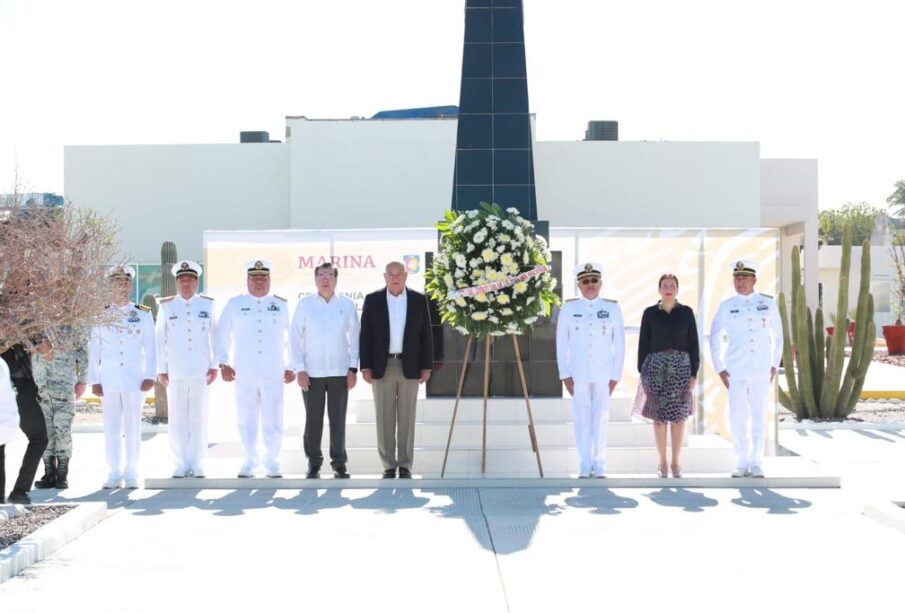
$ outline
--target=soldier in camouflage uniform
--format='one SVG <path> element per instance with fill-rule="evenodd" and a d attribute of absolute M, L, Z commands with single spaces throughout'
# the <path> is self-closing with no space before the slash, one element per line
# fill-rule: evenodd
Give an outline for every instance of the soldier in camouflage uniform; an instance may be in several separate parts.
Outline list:
<path fill-rule="evenodd" d="M 74 349 L 57 351 L 45 340 L 32 357 L 33 375 L 40 394 L 40 404 L 45 417 L 49 442 L 43 456 L 45 475 L 35 483 L 36 489 L 55 488 L 64 489 L 68 487 L 68 470 L 72 447 L 71 428 L 75 410 L 75 400 L 79 399 L 86 390 L 88 365 L 87 344 L 85 339 L 78 339 Z"/>

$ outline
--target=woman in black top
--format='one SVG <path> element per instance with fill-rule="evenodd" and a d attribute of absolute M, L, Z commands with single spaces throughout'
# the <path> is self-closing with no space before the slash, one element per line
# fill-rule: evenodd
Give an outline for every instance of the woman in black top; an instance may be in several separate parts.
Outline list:
<path fill-rule="evenodd" d="M 659 457 L 658 472 L 659 477 L 667 477 L 666 443 L 668 423 L 671 430 L 672 461 L 670 466 L 674 477 L 681 477 L 682 472 L 679 459 L 684 433 L 684 421 L 692 413 L 693 390 L 700 361 L 697 329 L 693 309 L 677 302 L 678 280 L 673 274 L 664 274 L 659 278 L 658 289 L 662 300 L 644 311 L 641 324 L 638 354 L 638 370 L 642 376 L 635 402 L 635 412 L 653 421 L 656 443 Z"/>

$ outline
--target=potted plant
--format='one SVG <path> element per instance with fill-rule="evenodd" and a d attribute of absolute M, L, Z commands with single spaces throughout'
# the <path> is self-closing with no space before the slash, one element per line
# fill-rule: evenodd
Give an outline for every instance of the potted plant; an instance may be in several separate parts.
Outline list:
<path fill-rule="evenodd" d="M 889 355 L 905 355 L 905 326 L 902 322 L 902 316 L 905 309 L 905 230 L 901 230 L 893 235 L 890 247 L 890 254 L 892 258 L 895 270 L 897 284 L 895 308 L 896 318 L 894 325 L 887 325 L 882 327 L 884 337 L 886 342 Z"/>

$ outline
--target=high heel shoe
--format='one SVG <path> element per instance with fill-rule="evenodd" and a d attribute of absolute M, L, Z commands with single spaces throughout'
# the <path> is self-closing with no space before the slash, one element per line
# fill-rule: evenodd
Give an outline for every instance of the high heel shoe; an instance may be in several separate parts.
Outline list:
<path fill-rule="evenodd" d="M 658 477 L 663 478 L 667 478 L 668 476 L 668 471 L 666 468 L 662 468 L 658 465 L 657 469 L 657 473 Z"/>
<path fill-rule="evenodd" d="M 673 465 L 671 466 L 672 470 L 672 473 L 674 478 L 681 478 L 682 476 L 682 471 L 681 466 L 677 465 Z"/>

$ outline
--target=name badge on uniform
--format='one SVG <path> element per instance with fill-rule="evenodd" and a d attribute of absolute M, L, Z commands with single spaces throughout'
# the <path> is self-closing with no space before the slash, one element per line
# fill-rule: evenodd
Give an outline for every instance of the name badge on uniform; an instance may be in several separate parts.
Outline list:
<path fill-rule="evenodd" d="M 245 312 L 249 311 L 252 309 L 249 307 L 242 307 L 240 310 L 240 311 Z"/>
<path fill-rule="evenodd" d="M 597 318 L 600 319 L 608 318 L 610 316 L 609 315 L 608 311 L 604 310 L 599 310 L 597 313 Z"/>
<path fill-rule="evenodd" d="M 728 312 L 730 312 L 730 314 L 737 314 L 739 313 L 739 309 L 732 309 Z"/>
<path fill-rule="evenodd" d="M 130 323 L 138 323 L 142 320 L 140 320 L 138 312 L 134 310 L 133 310 L 129 312 L 129 317 L 127 321 Z"/>
<path fill-rule="evenodd" d="M 580 313 L 573 313 L 573 317 L 576 318 L 581 318 L 582 316 L 582 314 Z"/>
<path fill-rule="evenodd" d="M 171 315 L 169 318 L 169 320 L 174 320 L 178 319 L 178 315 Z"/>
<path fill-rule="evenodd" d="M 205 311 L 199 311 L 198 315 L 198 318 L 206 318 L 204 319 L 210 318 L 210 316 L 209 312 Z"/>
<path fill-rule="evenodd" d="M 757 308 L 758 311 L 767 311 L 769 310 L 769 306 L 765 304 L 758 304 L 756 308 Z"/>
<path fill-rule="evenodd" d="M 279 306 L 274 303 L 271 303 L 267 308 L 268 311 L 273 312 L 279 312 L 280 310 Z"/>

